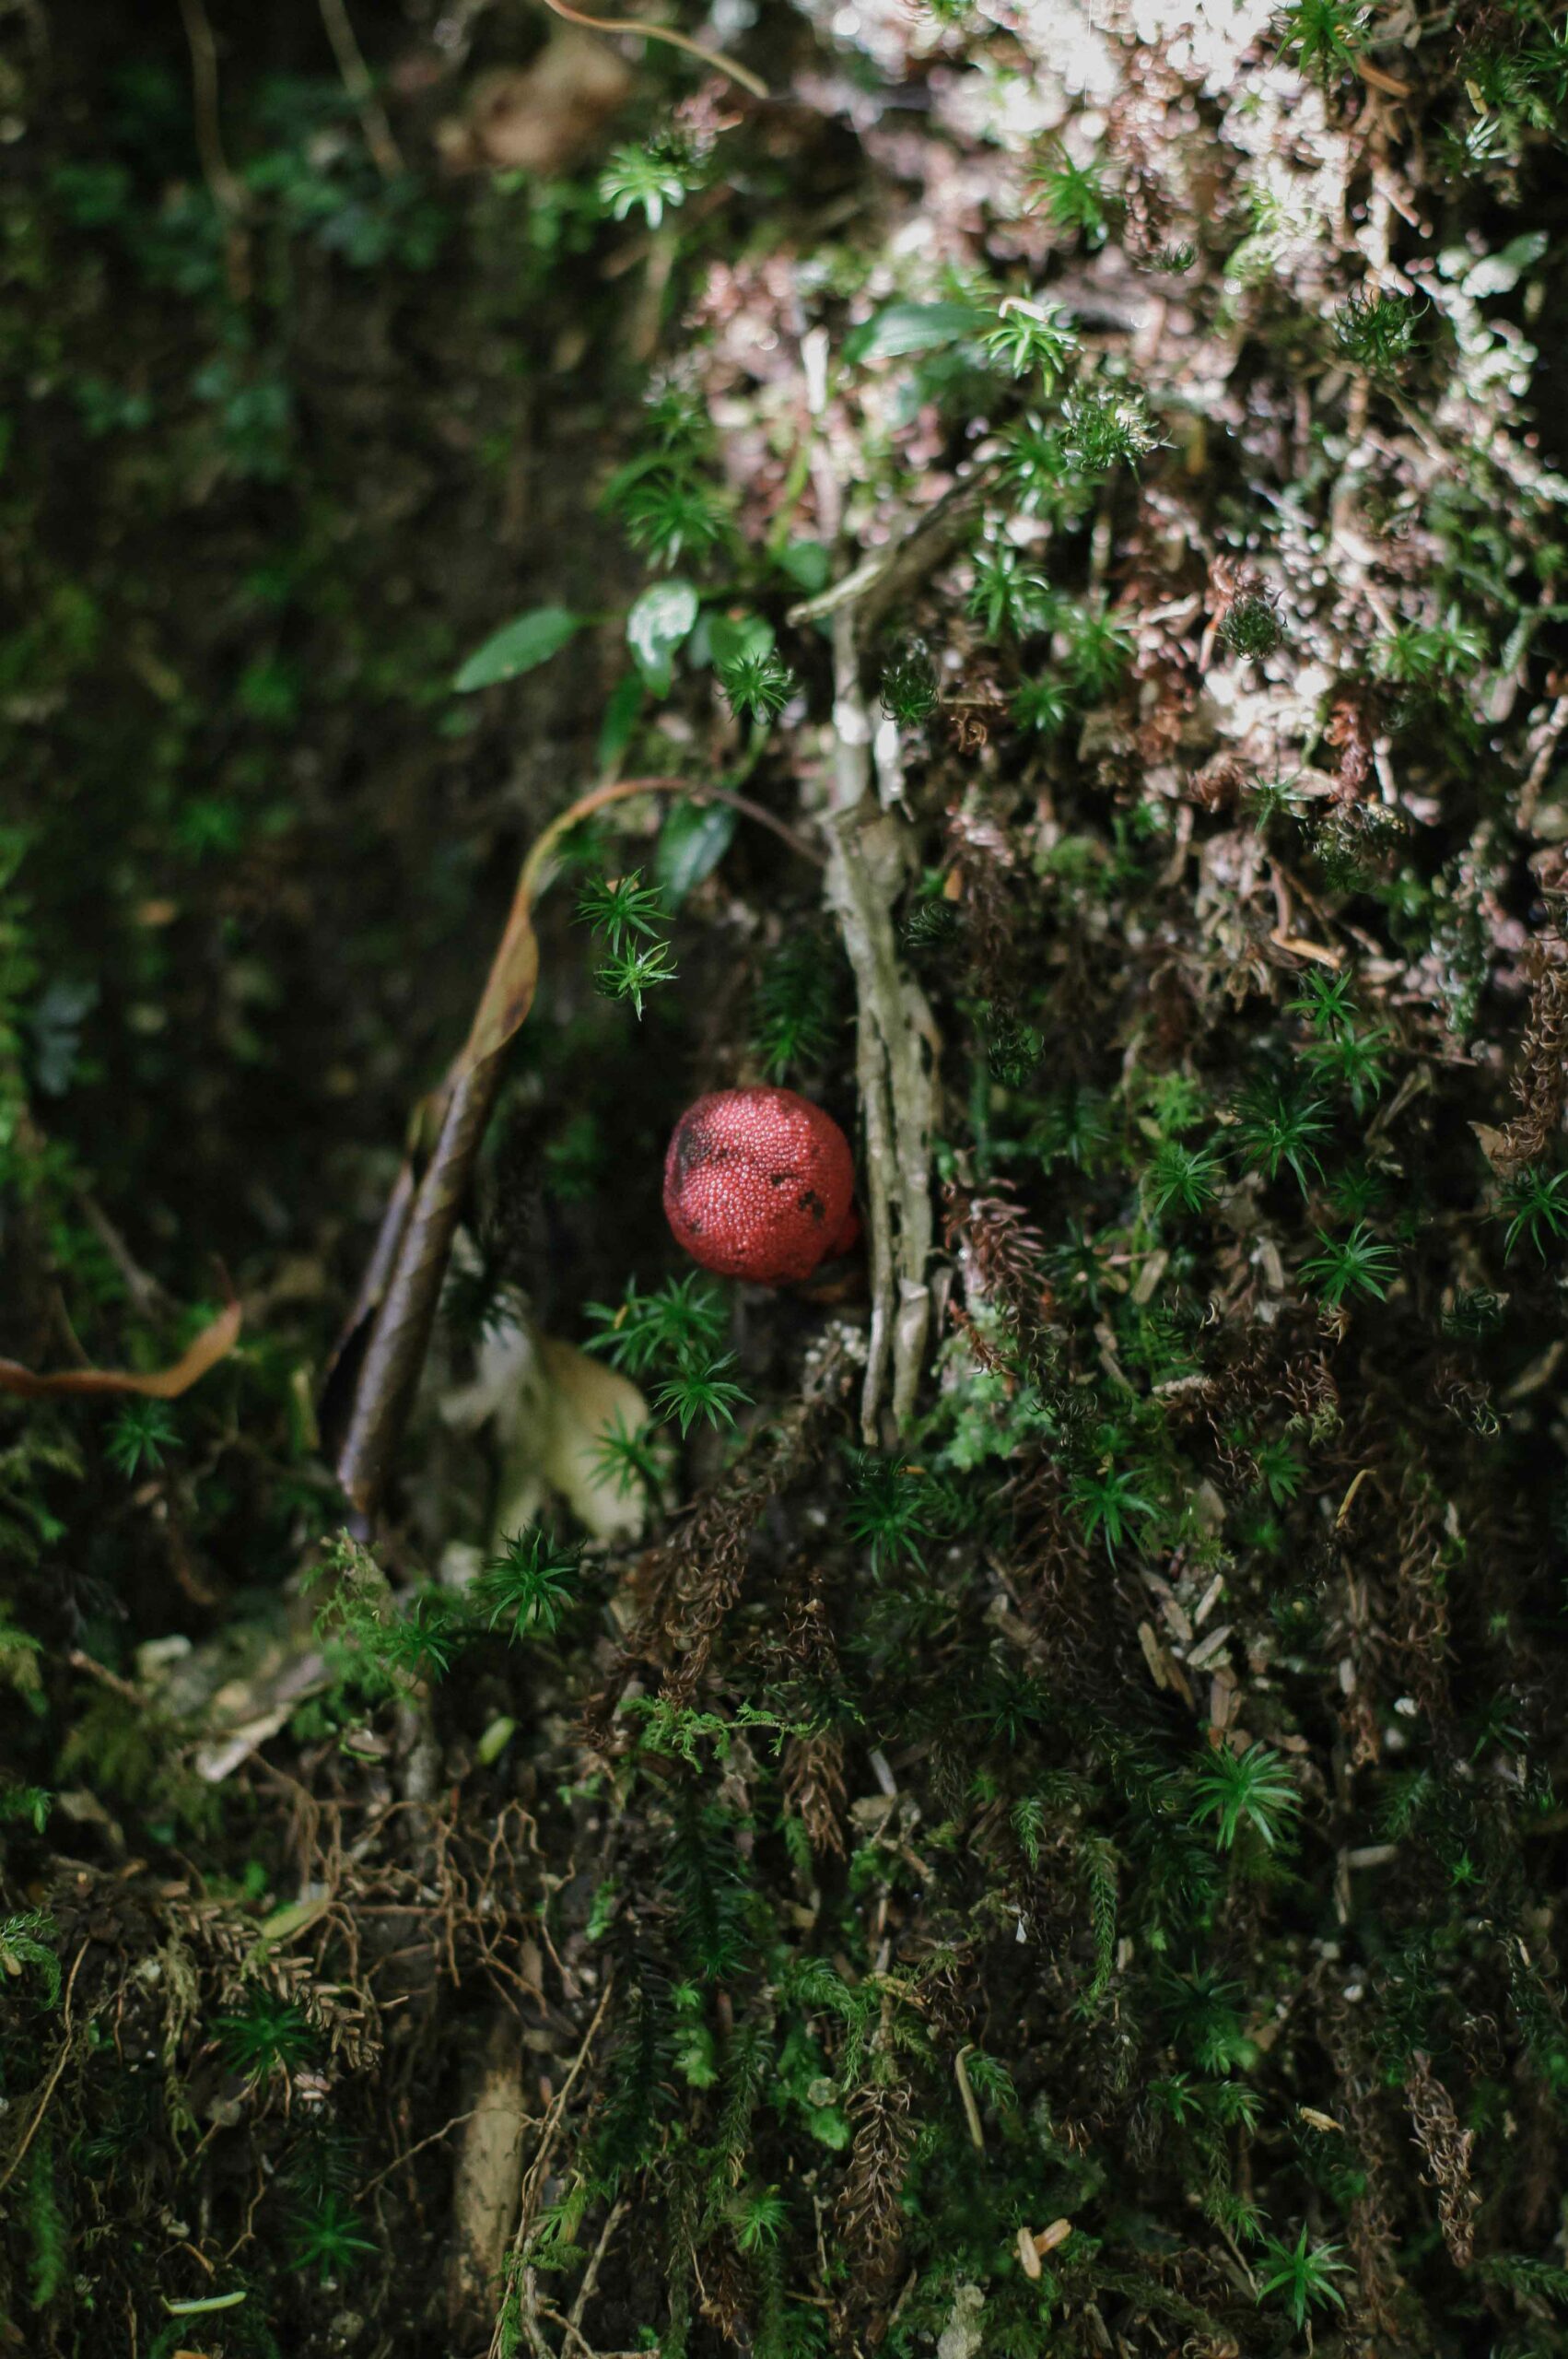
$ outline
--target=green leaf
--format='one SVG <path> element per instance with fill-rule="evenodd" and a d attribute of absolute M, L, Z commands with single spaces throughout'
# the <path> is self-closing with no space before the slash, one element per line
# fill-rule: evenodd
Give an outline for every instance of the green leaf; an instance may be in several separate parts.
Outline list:
<path fill-rule="evenodd" d="M 734 834 L 737 815 L 730 805 L 716 804 L 701 804 L 680 799 L 671 806 L 659 836 L 653 873 L 669 908 L 678 908 L 690 892 L 720 863 Z"/>
<path fill-rule="evenodd" d="M 699 613 L 698 593 L 688 582 L 673 580 L 653 584 L 638 598 L 626 618 L 626 639 L 647 685 L 658 696 L 668 694 L 672 682 L 672 657 L 693 629 Z"/>
<path fill-rule="evenodd" d="M 452 682 L 456 692 L 466 693 L 514 678 L 544 663 L 567 644 L 582 626 L 584 618 L 556 606 L 544 606 L 519 616 L 489 638 L 464 663 Z"/>
<path fill-rule="evenodd" d="M 832 556 L 825 545 L 817 541 L 806 540 L 790 544 L 779 552 L 778 560 L 781 569 L 809 596 L 817 594 L 826 587 L 832 572 Z"/>
<path fill-rule="evenodd" d="M 608 776 L 624 755 L 638 720 L 647 690 L 642 675 L 633 670 L 619 682 L 607 701 L 597 748 L 597 759 L 600 774 Z"/>
<path fill-rule="evenodd" d="M 713 612 L 704 618 L 706 626 L 700 651 L 694 646 L 694 659 L 710 663 L 720 669 L 770 652 L 776 640 L 773 627 L 762 617 L 751 613 L 735 618 Z"/>
<path fill-rule="evenodd" d="M 868 359 L 902 357 L 935 349 L 977 333 L 986 316 L 968 304 L 946 301 L 925 304 L 900 302 L 886 307 L 849 334 L 844 347 L 844 361 L 852 365 Z"/>

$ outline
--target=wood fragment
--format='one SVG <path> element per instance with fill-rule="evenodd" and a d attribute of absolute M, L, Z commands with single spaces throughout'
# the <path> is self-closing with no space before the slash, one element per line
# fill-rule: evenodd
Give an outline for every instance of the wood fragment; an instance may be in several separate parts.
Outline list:
<path fill-rule="evenodd" d="M 982 2125 L 976 2098 L 967 2074 L 965 2059 L 972 2050 L 970 2044 L 957 2049 L 954 2058 L 954 2074 L 965 2112 L 971 2142 L 977 2150 L 983 2151 L 985 2143 Z"/>

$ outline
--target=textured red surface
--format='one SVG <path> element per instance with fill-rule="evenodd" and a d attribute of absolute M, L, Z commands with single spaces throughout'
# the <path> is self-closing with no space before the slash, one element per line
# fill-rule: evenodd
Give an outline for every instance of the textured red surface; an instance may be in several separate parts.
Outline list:
<path fill-rule="evenodd" d="M 663 1205 L 675 1238 L 698 1263 L 719 1273 L 777 1285 L 803 1280 L 828 1256 L 845 1250 L 859 1230 L 851 1206 L 854 1176 L 850 1147 L 841 1129 L 825 1110 L 785 1088 L 758 1087 L 709 1093 L 696 1100 L 681 1118 L 670 1143 L 664 1174 Z"/>

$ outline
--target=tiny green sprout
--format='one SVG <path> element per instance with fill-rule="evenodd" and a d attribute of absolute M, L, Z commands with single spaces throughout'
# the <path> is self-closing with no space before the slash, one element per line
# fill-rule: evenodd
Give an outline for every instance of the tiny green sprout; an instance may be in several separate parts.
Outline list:
<path fill-rule="evenodd" d="M 298 2213 L 287 2248 L 290 2268 L 300 2271 L 319 2268 L 322 2286 L 350 2272 L 363 2259 L 379 2251 L 378 2243 L 362 2233 L 363 2221 L 336 2192 L 329 2189 L 316 2207 Z"/>
<path fill-rule="evenodd" d="M 438 1680 L 450 1667 L 461 1637 L 448 1593 L 428 1586 L 415 1596 L 406 1610 L 381 1623 L 371 1623 L 363 1633 L 367 1651 L 388 1676 L 397 1680 Z"/>
<path fill-rule="evenodd" d="M 1069 317 L 1055 304 L 1036 304 L 1019 298 L 1008 298 L 999 306 L 997 325 L 984 337 L 984 348 L 994 366 L 1005 367 L 1015 379 L 1036 373 L 1043 379 L 1047 393 L 1055 384 L 1078 343 Z"/>
<path fill-rule="evenodd" d="M 714 1426 L 733 1426 L 738 1408 L 751 1405 L 752 1396 L 723 1374 L 736 1363 L 731 1354 L 703 1367 L 685 1366 L 658 1389 L 655 1398 L 661 1415 L 675 1418 L 684 1438 L 694 1424 L 699 1421 Z"/>
<path fill-rule="evenodd" d="M 823 940 L 810 928 L 791 932 L 768 960 L 758 981 L 754 1004 L 751 1042 L 768 1081 L 777 1084 L 797 1070 L 821 1067 L 829 1058 L 843 1028 L 837 965 L 825 952 Z"/>
<path fill-rule="evenodd" d="M 1373 657 L 1380 675 L 1400 687 L 1422 687 L 1442 680 L 1453 680 L 1471 674 L 1488 659 L 1488 642 L 1483 629 L 1464 618 L 1457 606 L 1451 606 L 1441 622 L 1431 624 L 1402 623 L 1375 643 Z"/>
<path fill-rule="evenodd" d="M 718 665 L 720 687 L 732 714 L 766 724 L 782 711 L 797 685 L 795 675 L 773 650 L 740 655 Z"/>
<path fill-rule="evenodd" d="M 1323 1101 L 1298 1099 L 1279 1089 L 1264 1089 L 1250 1094 L 1236 1109 L 1235 1139 L 1244 1160 L 1261 1168 L 1270 1181 L 1276 1180 L 1282 1168 L 1290 1168 L 1305 1195 L 1310 1187 L 1306 1172 L 1322 1173 L 1316 1147 L 1328 1131 Z"/>
<path fill-rule="evenodd" d="M 988 1068 L 993 1077 L 1008 1088 L 1024 1088 L 1037 1067 L 1044 1051 L 1044 1040 L 1039 1032 L 1011 1010 L 993 1008 L 988 1015 L 986 1026 L 986 1050 Z"/>
<path fill-rule="evenodd" d="M 1568 1234 L 1568 1172 L 1547 1173 L 1537 1167 L 1528 1167 L 1509 1179 L 1498 1198 L 1497 1214 L 1509 1222 L 1504 1239 L 1504 1260 L 1511 1259 L 1516 1247 L 1526 1238 L 1543 1261 L 1550 1246 Z"/>
<path fill-rule="evenodd" d="M 1090 699 L 1099 699 L 1109 694 L 1120 681 L 1133 651 L 1133 635 L 1126 623 L 1106 612 L 1074 608 L 1065 617 L 1069 644 L 1068 662 L 1075 691 Z"/>
<path fill-rule="evenodd" d="M 1028 569 L 1022 550 L 1006 540 L 987 540 L 974 552 L 974 581 L 967 598 L 968 611 L 989 638 L 1023 637 L 1047 628 L 1055 612 L 1055 602 L 1047 581 Z"/>
<path fill-rule="evenodd" d="M 624 219 L 635 209 L 640 209 L 649 229 L 659 229 L 667 208 L 679 207 L 696 184 L 694 159 L 686 144 L 667 135 L 642 146 L 628 144 L 614 148 L 598 182 L 600 200 L 615 219 Z"/>
<path fill-rule="evenodd" d="M 1259 1441 L 1251 1456 L 1257 1469 L 1257 1477 L 1277 1508 L 1292 1500 L 1302 1486 L 1302 1464 L 1290 1441 Z"/>
<path fill-rule="evenodd" d="M 1219 2074 L 1255 2060 L 1257 2050 L 1246 2038 L 1239 2009 L 1243 1995 L 1239 1986 L 1211 1968 L 1194 1966 L 1188 1973 L 1164 1972 L 1163 1999 L 1177 2039 L 1205 2072 Z"/>
<path fill-rule="evenodd" d="M 533 1632 L 552 1637 L 579 1598 L 581 1575 L 580 1551 L 558 1543 L 552 1535 L 535 1527 L 503 1539 L 503 1553 L 488 1562 L 475 1585 L 475 1602 L 487 1614 L 491 1631 L 505 1621 L 513 1642 Z"/>
<path fill-rule="evenodd" d="M 1225 2127 L 1244 2127 L 1249 2130 L 1257 2129 L 1262 2119 L 1264 2102 L 1262 2092 L 1244 2082 L 1229 2081 L 1218 2083 L 1209 2094 L 1209 2100 L 1213 2118 Z"/>
<path fill-rule="evenodd" d="M 1232 652 L 1247 660 L 1258 660 L 1278 649 L 1283 637 L 1271 595 L 1266 590 L 1246 592 L 1230 603 L 1218 627 L 1218 637 Z"/>
<path fill-rule="evenodd" d="M 1328 2243 L 1309 2246 L 1305 2224 L 1293 2247 L 1269 2236 L 1263 2240 L 1263 2259 L 1273 2271 L 1258 2283 L 1258 2302 L 1280 2294 L 1298 2331 L 1304 2327 L 1311 2306 L 1345 2308 L 1344 2297 L 1334 2279 L 1348 2272 L 1339 2257 L 1340 2247 Z"/>
<path fill-rule="evenodd" d="M 650 1419 L 631 1429 L 619 1410 L 603 1431 L 594 1448 L 594 1469 L 597 1479 L 610 1485 L 621 1497 L 640 1490 L 650 1496 L 658 1496 L 665 1478 L 666 1465 L 654 1439 L 655 1429 Z"/>
<path fill-rule="evenodd" d="M 1308 1044 L 1305 1056 L 1319 1077 L 1347 1091 L 1355 1112 L 1361 1116 L 1382 1093 L 1390 1077 L 1387 1065 L 1381 1052 L 1393 1037 L 1385 1027 L 1358 1032 L 1349 1029 Z"/>
<path fill-rule="evenodd" d="M 1104 1097 L 1074 1083 L 1052 1097 L 1030 1129 L 1027 1141 L 1029 1147 L 1039 1155 L 1044 1168 L 1048 1171 L 1058 1161 L 1066 1161 L 1081 1171 L 1093 1170 L 1106 1155 L 1113 1136 L 1111 1118 Z"/>
<path fill-rule="evenodd" d="M 1017 508 L 1023 512 L 1066 522 L 1082 504 L 1086 491 L 1068 454 L 1059 425 L 1047 425 L 1036 415 L 1028 414 L 1007 428 L 1003 439 L 1003 475 Z"/>
<path fill-rule="evenodd" d="M 1370 11 L 1350 0 L 1293 0 L 1282 11 L 1281 53 L 1305 71 L 1316 68 L 1323 81 L 1352 68 L 1366 44 Z"/>
<path fill-rule="evenodd" d="M 659 940 L 669 917 L 658 888 L 643 886 L 639 869 L 617 879 L 597 878 L 588 883 L 579 898 L 576 912 L 579 921 L 589 925 L 606 937 L 613 951 L 622 952 L 634 935 Z"/>
<path fill-rule="evenodd" d="M 1441 1317 L 1442 1332 L 1453 1340 L 1477 1341 L 1495 1333 L 1504 1320 L 1508 1297 L 1489 1289 L 1457 1287 Z"/>
<path fill-rule="evenodd" d="M 615 1367 L 638 1377 L 664 1357 L 684 1366 L 709 1358 L 720 1346 L 729 1324 L 729 1306 L 722 1290 L 710 1276 L 695 1272 L 679 1278 L 669 1278 L 650 1293 L 643 1293 L 629 1280 L 620 1305 L 590 1303 L 585 1311 L 602 1331 L 591 1337 L 586 1349 L 604 1354 Z"/>
<path fill-rule="evenodd" d="M 910 638 L 897 649 L 883 673 L 880 694 L 881 707 L 888 718 L 903 725 L 915 726 L 928 720 L 939 702 L 939 678 L 928 650 L 920 640 Z"/>
<path fill-rule="evenodd" d="M 1048 737 L 1058 734 L 1066 726 L 1071 711 L 1070 699 L 1065 690 L 1057 681 L 1043 677 L 1036 680 L 1024 680 L 1013 692 L 1011 703 L 1012 715 L 1017 726 Z"/>
<path fill-rule="evenodd" d="M 1110 200 L 1104 184 L 1104 166 L 1096 159 L 1081 166 L 1073 161 L 1060 142 L 1055 140 L 1047 150 L 1032 183 L 1028 205 L 1031 210 L 1045 210 L 1054 228 L 1066 234 L 1081 233 L 1091 245 L 1102 242 L 1106 234 Z"/>
<path fill-rule="evenodd" d="M 1223 1169 L 1220 1155 L 1211 1146 L 1187 1147 L 1172 1137 L 1161 1140 L 1147 1171 L 1146 1184 L 1150 1203 L 1159 1216 L 1175 1206 L 1188 1214 L 1199 1214 L 1213 1202 Z"/>
<path fill-rule="evenodd" d="M 1320 1252 L 1301 1263 L 1301 1276 L 1315 1284 L 1323 1301 L 1338 1307 L 1351 1297 L 1383 1301 L 1398 1268 L 1397 1257 L 1392 1249 L 1376 1240 L 1364 1220 L 1358 1222 L 1346 1238 L 1335 1240 L 1321 1230 L 1317 1232 Z"/>
<path fill-rule="evenodd" d="M 1147 2094 L 1155 2108 L 1179 2126 L 1202 2118 L 1201 2096 L 1193 2087 L 1188 2074 L 1179 2071 L 1149 2083 Z"/>
<path fill-rule="evenodd" d="M 627 487 L 617 500 L 630 543 L 663 567 L 673 567 L 684 556 L 699 559 L 721 545 L 729 535 L 729 520 L 721 498 L 682 464 L 657 467 Z"/>
<path fill-rule="evenodd" d="M 788 2223 L 788 2207 L 782 2195 L 774 2188 L 744 2197 L 740 2203 L 736 2226 L 736 2242 L 742 2252 L 754 2253 L 774 2246 Z"/>
<path fill-rule="evenodd" d="M 1103 1536 L 1109 1556 L 1132 1535 L 1136 1522 L 1154 1516 L 1154 1505 L 1135 1490 L 1136 1476 L 1130 1472 L 1099 1471 L 1075 1478 L 1070 1488 L 1069 1500 L 1080 1519 L 1086 1541 Z"/>
<path fill-rule="evenodd" d="M 946 947 L 955 941 L 961 930 L 961 919 L 956 904 L 938 895 L 918 899 L 903 920 L 901 931 L 903 940 L 909 948 L 919 951 Z"/>
<path fill-rule="evenodd" d="M 1189 241 L 1170 241 L 1153 250 L 1146 258 L 1146 266 L 1156 273 L 1168 276 L 1181 276 L 1193 267 L 1197 258 L 1197 249 Z"/>
<path fill-rule="evenodd" d="M 1245 790 L 1245 800 L 1257 834 L 1263 835 L 1271 822 L 1281 819 L 1299 820 L 1304 807 L 1304 799 L 1293 779 L 1275 776 L 1252 781 Z"/>
<path fill-rule="evenodd" d="M 869 1451 L 851 1451 L 851 1491 L 844 1518 L 846 1531 L 856 1544 L 870 1545 L 872 1571 L 880 1573 L 895 1563 L 908 1562 L 924 1570 L 922 1545 L 930 1536 L 930 1489 L 921 1469 L 911 1467 L 903 1458 L 883 1459 Z"/>
<path fill-rule="evenodd" d="M 1192 1073 L 1175 1068 L 1159 1073 L 1149 1073 L 1141 1078 L 1142 1095 L 1149 1115 L 1162 1137 L 1178 1137 L 1205 1119 L 1210 1106 L 1209 1095 L 1199 1079 Z"/>
<path fill-rule="evenodd" d="M 595 969 L 595 982 L 604 996 L 630 1000 L 639 1022 L 643 1016 L 645 994 L 654 988 L 675 980 L 678 975 L 668 943 L 631 947 L 614 953 Z"/>
<path fill-rule="evenodd" d="M 257 1992 L 248 2011 L 218 2017 L 215 2025 L 223 2060 L 229 2069 L 254 2081 L 276 2068 L 287 2070 L 303 2063 L 314 2053 L 316 2040 L 300 2009 L 266 1992 Z"/>
<path fill-rule="evenodd" d="M 1268 1848 L 1273 1849 L 1291 1825 L 1300 1808 L 1300 1797 L 1282 1758 L 1268 1745 L 1255 1741 L 1236 1754 L 1223 1745 L 1204 1752 L 1193 1781 L 1194 1802 L 1190 1815 L 1195 1826 L 1213 1822 L 1215 1844 L 1220 1850 L 1231 1850 L 1244 1824 L 1251 1826 Z"/>
<path fill-rule="evenodd" d="M 1327 972 L 1316 967 L 1304 974 L 1301 992 L 1289 1003 L 1290 1012 L 1304 1016 L 1318 1038 L 1329 1038 L 1352 1027 L 1356 1012 L 1353 997 L 1354 979 L 1349 968 Z"/>
<path fill-rule="evenodd" d="M 30 1822 L 36 1833 L 44 1833 L 55 1797 L 49 1790 L 30 1785 L 9 1785 L 0 1789 L 0 1824 L 9 1821 L 25 1819 Z"/>
<path fill-rule="evenodd" d="M 657 374 L 650 381 L 644 395 L 644 406 L 650 438 L 668 452 L 686 452 L 698 454 L 712 445 L 713 430 L 708 412 L 685 375 L 677 370 Z"/>
<path fill-rule="evenodd" d="M 158 1399 L 128 1401 L 117 1413 L 106 1442 L 106 1454 L 111 1463 L 129 1480 L 144 1466 L 155 1469 L 162 1465 L 166 1450 L 179 1444 L 178 1428 L 172 1412 Z"/>
<path fill-rule="evenodd" d="M 1082 385 L 1063 405 L 1063 445 L 1069 458 L 1085 475 L 1104 475 L 1119 464 L 1133 465 L 1163 445 L 1164 438 L 1137 391 L 1107 385 Z"/>
<path fill-rule="evenodd" d="M 48 1938 L 58 1934 L 54 1920 L 40 1910 L 32 1909 L 0 1919 L 0 1971 L 12 1980 L 20 1977 L 27 1966 L 34 1966 L 43 1978 L 47 2003 L 52 2007 L 59 2002 L 63 1977 L 58 1960 Z"/>
<path fill-rule="evenodd" d="M 1341 355 L 1355 367 L 1371 375 L 1393 375 L 1410 354 L 1421 307 L 1401 294 L 1387 290 L 1373 294 L 1358 291 L 1337 311 L 1333 319 L 1334 340 Z"/>

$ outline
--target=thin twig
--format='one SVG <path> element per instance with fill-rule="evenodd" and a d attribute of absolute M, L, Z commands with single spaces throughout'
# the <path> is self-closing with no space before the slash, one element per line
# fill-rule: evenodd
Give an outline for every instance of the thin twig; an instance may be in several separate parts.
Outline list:
<path fill-rule="evenodd" d="M 877 549 L 825 591 L 790 607 L 786 619 L 795 628 L 828 617 L 848 605 L 856 609 L 862 634 L 871 631 L 891 607 L 923 581 L 962 545 L 995 481 L 1000 461 L 987 460 L 919 516 L 898 538 Z"/>
<path fill-rule="evenodd" d="M 473 2108 L 453 2118 L 395 2158 L 393 2162 L 359 2188 L 357 2200 L 361 2201 L 396 2171 L 412 2160 L 417 2154 L 449 2135 L 451 2130 L 473 2118 Z"/>
<path fill-rule="evenodd" d="M 511 2260 L 514 2271 L 521 2265 L 532 2223 L 536 2190 L 543 2183 L 573 2087 L 583 2071 L 613 1996 L 614 1979 L 608 1978 L 600 2002 L 562 2086 L 547 2110 L 534 2155 L 520 2182 L 518 2224 L 512 2241 Z M 506 2311 L 503 2304 L 490 2347 L 489 2359 L 500 2359 L 502 2324 Z M 532 2324 L 525 2318 L 525 2330 Z"/>
<path fill-rule="evenodd" d="M 760 100 L 766 100 L 770 94 L 765 83 L 723 53 L 713 50 L 672 29 L 626 18 L 600 18 L 578 11 L 564 0 L 544 0 L 544 6 L 563 20 L 605 34 L 628 34 L 678 48 L 742 86 Z"/>
<path fill-rule="evenodd" d="M 405 168 L 386 114 L 376 93 L 344 0 L 319 0 L 320 10 L 345 88 L 358 116 L 366 144 L 382 177 L 390 181 L 401 175 Z"/>
<path fill-rule="evenodd" d="M 837 919 L 855 980 L 857 1002 L 857 1081 L 865 1132 L 872 1303 L 861 1413 L 862 1436 L 874 1445 L 891 1359 L 893 1416 L 902 1426 L 911 1414 L 922 1370 L 930 1305 L 927 1269 L 932 1239 L 930 1163 L 935 1109 L 936 1027 L 924 995 L 901 963 L 892 912 L 913 864 L 912 830 L 889 811 L 879 811 L 872 792 L 873 731 L 861 680 L 863 633 L 870 616 L 911 587 L 918 572 L 942 562 L 971 511 L 966 504 L 943 501 L 944 520 L 922 519 L 891 551 L 879 552 L 872 572 L 861 566 L 810 606 L 831 620 L 834 668 L 834 779 L 826 899 Z M 822 356 L 805 352 L 811 404 L 819 412 L 826 404 Z M 825 504 L 828 514 L 838 505 L 835 489 Z M 806 609 L 796 608 L 790 620 L 807 619 Z"/>
<path fill-rule="evenodd" d="M 219 212 L 237 217 L 245 208 L 245 191 L 228 165 L 223 141 L 219 116 L 216 49 L 203 0 L 178 0 L 191 53 L 195 135 L 205 180 Z"/>
<path fill-rule="evenodd" d="M 71 2008 L 76 1978 L 90 1943 L 84 1942 L 76 1955 L 66 1985 L 63 2013 L 63 2036 L 59 2054 L 31 2119 L 16 2153 L 0 2177 L 0 2193 L 7 2186 L 23 2161 L 39 2129 L 71 2051 Z"/>
<path fill-rule="evenodd" d="M 146 1709 L 147 1698 L 140 1690 L 111 1671 L 82 1649 L 72 1647 L 65 1658 L 69 1666 L 90 1677 L 141 1711 Z"/>
<path fill-rule="evenodd" d="M 596 2289 L 599 2274 L 617 2224 L 628 2207 L 626 2198 L 618 2198 L 610 2211 L 568 2317 L 568 2325 L 580 2339 L 587 2306 Z"/>

